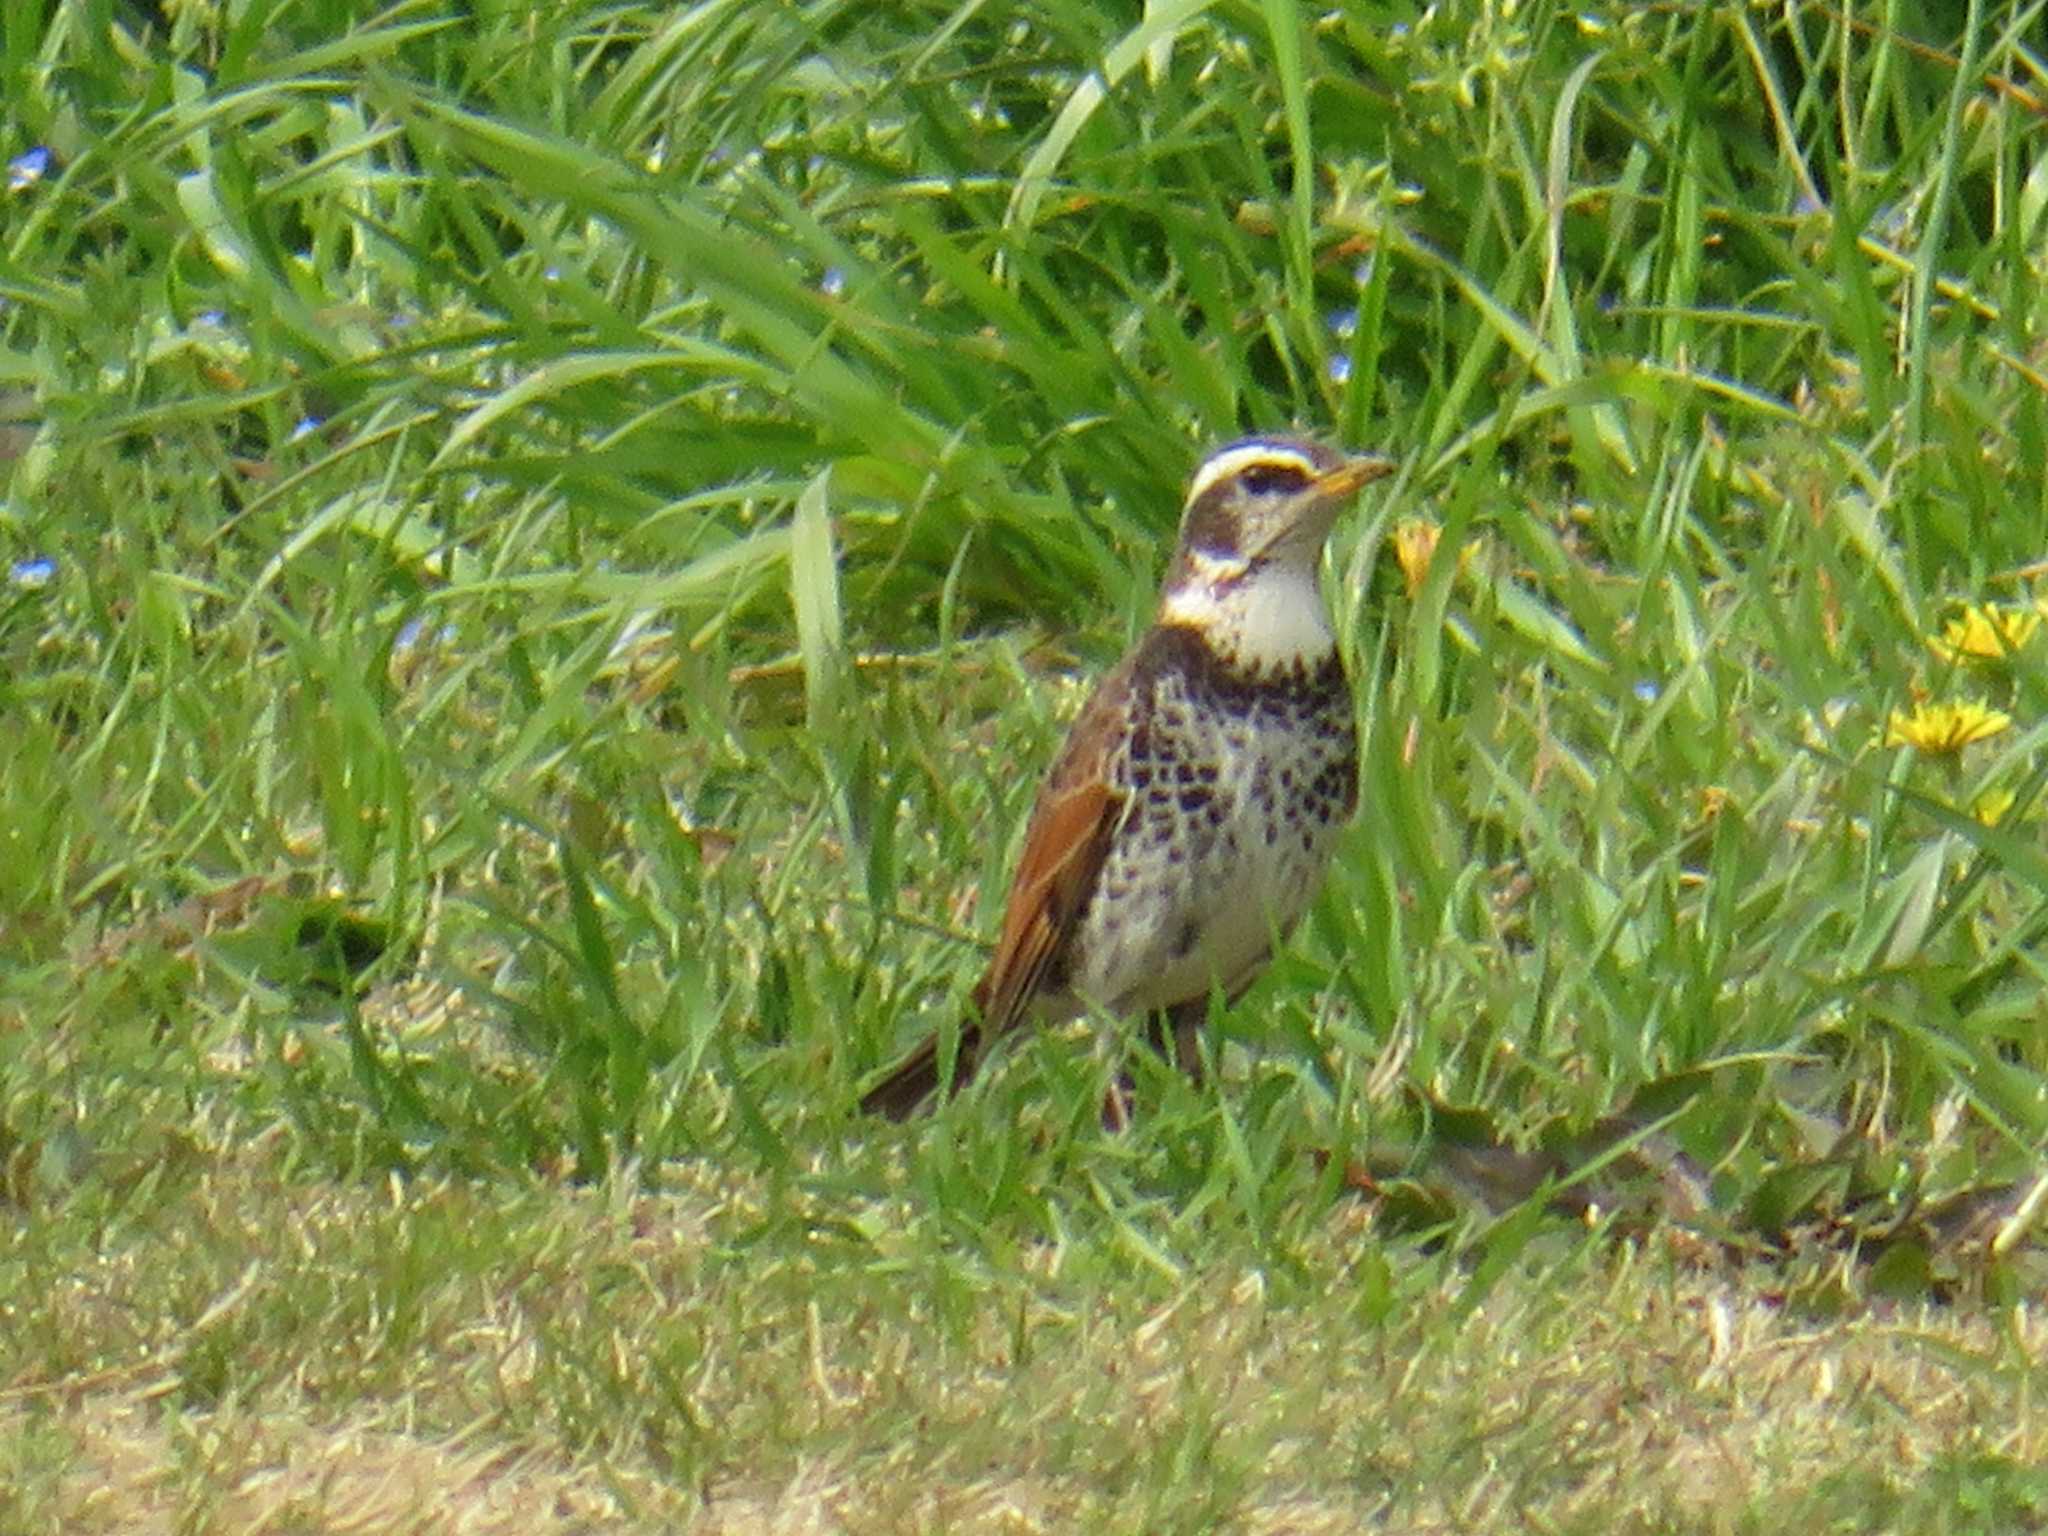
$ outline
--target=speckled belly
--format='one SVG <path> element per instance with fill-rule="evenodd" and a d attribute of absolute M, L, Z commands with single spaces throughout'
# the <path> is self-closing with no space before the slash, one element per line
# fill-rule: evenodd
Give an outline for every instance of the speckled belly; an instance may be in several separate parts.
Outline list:
<path fill-rule="evenodd" d="M 1340 674 L 1332 667 L 1318 685 L 1302 680 L 1293 687 L 1230 687 L 1176 673 L 1156 677 L 1140 728 L 1112 766 L 1112 780 L 1128 798 L 1124 820 L 1079 924 L 1069 990 L 1118 1014 L 1163 1008 L 1219 989 L 1232 996 L 1254 978 L 1320 886 L 1337 835 L 1356 802 L 1356 742 L 1351 705 Z"/>

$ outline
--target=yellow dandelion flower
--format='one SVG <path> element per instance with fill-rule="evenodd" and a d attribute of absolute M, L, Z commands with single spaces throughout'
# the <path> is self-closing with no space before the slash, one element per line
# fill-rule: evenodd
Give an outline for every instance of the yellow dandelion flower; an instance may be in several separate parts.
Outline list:
<path fill-rule="evenodd" d="M 1423 518 L 1407 518 L 1397 524 L 1392 533 L 1395 557 L 1403 576 L 1408 595 L 1412 598 L 1424 583 L 1442 532 L 1436 523 Z"/>
<path fill-rule="evenodd" d="M 2005 818 L 2016 801 L 2016 794 L 2012 789 L 1995 788 L 1984 791 L 1977 799 L 1973 807 L 1973 814 L 1978 821 L 1988 827 L 1995 827 Z"/>
<path fill-rule="evenodd" d="M 1927 644 L 1944 661 L 1993 660 L 2008 657 L 2023 647 L 2041 627 L 2044 615 L 2032 609 L 2005 608 L 1974 604 L 1967 606 L 1959 617 L 1946 621 L 1941 637 L 1929 637 Z"/>
<path fill-rule="evenodd" d="M 1908 746 L 1925 756 L 1955 755 L 1968 745 L 1997 735 L 2013 725 L 2010 716 L 1977 701 L 1952 704 L 1920 703 L 1910 711 L 1895 710 L 1890 713 L 1885 741 L 1886 746 Z"/>
<path fill-rule="evenodd" d="M 1417 593 L 1427 577 L 1441 538 L 1441 530 L 1438 524 L 1426 518 L 1407 518 L 1395 526 L 1391 536 L 1396 561 L 1402 573 L 1407 593 L 1411 598 Z M 1467 572 L 1479 550 L 1479 541 L 1475 539 L 1467 542 L 1458 553 L 1458 571 L 1461 576 Z"/>

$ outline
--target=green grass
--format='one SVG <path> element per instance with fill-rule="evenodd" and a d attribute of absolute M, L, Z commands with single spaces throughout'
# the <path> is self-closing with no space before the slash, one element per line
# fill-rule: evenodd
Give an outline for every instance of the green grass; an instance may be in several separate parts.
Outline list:
<path fill-rule="evenodd" d="M 2041 994 L 2044 634 L 1976 659 L 1928 646 L 1972 605 L 2030 614 L 2048 529 L 2042 5 L 1945 8 L 1151 6 L 582 5 L 365 10 L 61 4 L 0 37 L 0 672 L 0 1446 L 23 1530 L 117 1528 L 79 1490 L 136 1458 L 155 1511 L 197 1530 L 340 1519 L 303 1489 L 268 1514 L 223 1490 L 300 1438 L 401 1436 L 429 1486 L 471 1457 L 624 1519 L 804 1527 L 1051 1529 L 1520 1529 L 1756 1529 L 1792 1516 L 1906 1530 L 2010 1529 L 2042 1506 L 2029 1396 L 2036 1184 L 2048 1123 Z M 857 1116 L 859 1086 L 966 996 L 1037 774 L 1086 685 L 1145 620 L 1185 473 L 1208 444 L 1298 426 L 1403 461 L 1335 544 L 1328 583 L 1365 705 L 1365 808 L 1303 933 L 1219 1029 L 1220 1081 L 1197 1092 L 1138 1062 L 1146 1109 L 1123 1137 L 1097 1121 L 1112 1061 L 1069 1035 L 1027 1044 L 936 1120 L 900 1131 Z M 1891 743 L 1894 712 L 1971 700 L 2009 725 L 1945 755 Z M 1443 552 L 1411 586 L 1387 555 L 1390 528 L 1424 518 Z"/>

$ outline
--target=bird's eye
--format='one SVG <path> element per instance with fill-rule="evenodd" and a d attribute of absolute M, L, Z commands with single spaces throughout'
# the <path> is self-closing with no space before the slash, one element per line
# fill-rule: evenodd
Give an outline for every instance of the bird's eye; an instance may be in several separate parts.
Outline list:
<path fill-rule="evenodd" d="M 1283 462 L 1270 462 L 1250 466 L 1240 474 L 1239 483 L 1245 492 L 1254 496 L 1263 496 L 1299 493 L 1310 484 L 1310 476 L 1295 464 Z"/>

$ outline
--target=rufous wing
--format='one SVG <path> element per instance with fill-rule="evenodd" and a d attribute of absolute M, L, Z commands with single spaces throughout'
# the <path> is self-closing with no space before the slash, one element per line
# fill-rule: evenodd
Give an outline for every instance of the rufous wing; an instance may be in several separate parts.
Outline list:
<path fill-rule="evenodd" d="M 1107 676 L 1073 725 L 1035 804 L 1010 890 L 996 953 L 972 996 L 976 1018 L 962 1022 L 950 1082 L 955 1091 L 974 1074 L 990 1041 L 1026 1022 L 1041 988 L 1065 969 L 1065 950 L 1091 895 L 1124 811 L 1125 799 L 1109 783 L 1112 760 L 1128 728 L 1129 666 Z M 939 1041 L 933 1037 L 862 1097 L 863 1110 L 902 1119 L 922 1108 L 940 1087 Z"/>
<path fill-rule="evenodd" d="M 1112 675 L 1077 720 L 1034 807 L 1011 888 L 994 958 L 973 996 L 988 1036 L 1001 1035 L 1023 1023 L 1049 972 L 1056 971 L 1099 876 L 1124 811 L 1125 799 L 1109 783 L 1110 761 L 1126 727 L 1124 679 Z"/>

